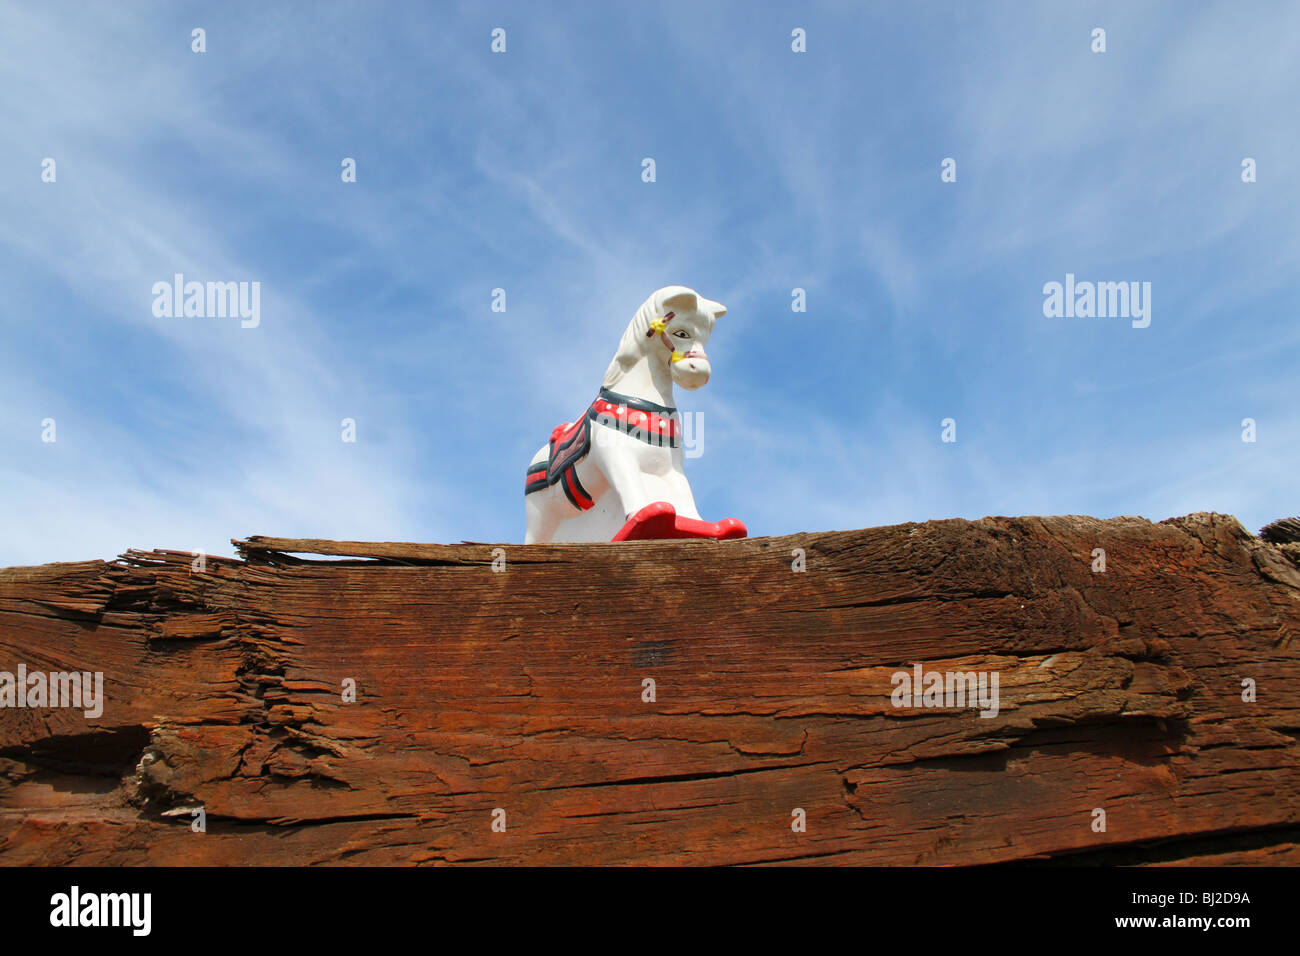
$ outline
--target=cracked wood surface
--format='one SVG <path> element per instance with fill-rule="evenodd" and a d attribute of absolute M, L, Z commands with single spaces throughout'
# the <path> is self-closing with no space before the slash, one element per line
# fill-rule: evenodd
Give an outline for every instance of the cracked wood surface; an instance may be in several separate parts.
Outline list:
<path fill-rule="evenodd" d="M 994 518 L 744 540 L 538 546 L 332 542 L 258 537 L 236 543 L 243 560 L 209 558 L 198 573 L 188 552 L 132 551 L 115 563 L 93 561 L 0 570 L 0 671 L 103 671 L 106 702 L 98 720 L 73 709 L 0 709 L 0 863 L 171 864 L 397 863 L 749 863 L 968 864 L 1031 860 L 1133 863 L 1300 864 L 1300 671 L 1293 639 L 1300 630 L 1300 573 L 1281 546 L 1252 537 L 1230 516 L 1200 514 L 1156 524 L 1138 518 Z M 927 671 L 997 672 L 1001 706 L 992 718 L 968 708 L 894 708 L 891 676 L 918 663 Z M 195 807 L 205 809 L 207 833 L 190 830 Z M 1093 548 L 1106 549 L 1106 572 L 1092 572 Z M 791 831 L 793 809 L 806 811 L 807 832 Z M 792 549 L 804 549 L 807 571 L 792 571 Z M 1257 701 L 1242 701 L 1245 678 L 1257 682 Z M 491 829 L 494 808 L 505 810 L 506 832 Z M 1106 811 L 1106 831 L 1093 830 L 1095 808 Z M 356 681 L 356 702 L 341 699 L 347 679 Z M 654 679 L 656 700 L 642 700 L 644 679 Z M 494 548 L 504 548 L 505 570 L 493 571 Z"/>

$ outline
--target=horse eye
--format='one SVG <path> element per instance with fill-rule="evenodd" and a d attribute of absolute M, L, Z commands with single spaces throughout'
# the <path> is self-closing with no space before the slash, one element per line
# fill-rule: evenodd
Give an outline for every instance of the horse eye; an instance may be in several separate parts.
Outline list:
<path fill-rule="evenodd" d="M 680 330 L 674 333 L 675 337 L 685 338 L 689 337 L 687 333 L 682 330 Z"/>

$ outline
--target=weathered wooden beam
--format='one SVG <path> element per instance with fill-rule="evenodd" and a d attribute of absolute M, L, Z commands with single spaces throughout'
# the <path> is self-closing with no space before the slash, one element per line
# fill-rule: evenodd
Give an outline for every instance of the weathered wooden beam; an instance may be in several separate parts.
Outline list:
<path fill-rule="evenodd" d="M 1280 546 L 1249 535 L 1232 517 L 1200 514 L 1156 524 L 1135 518 L 994 518 L 734 541 L 542 546 L 342 542 L 256 537 L 236 543 L 244 561 L 212 560 L 196 572 L 189 552 L 129 552 L 121 560 L 0 569 L 0 670 L 103 672 L 103 714 L 72 709 L 0 708 L 0 863 L 769 863 L 966 864 L 1038 859 L 1150 863 L 1300 863 L 1300 820 L 1300 574 Z M 895 705 L 896 675 L 923 672 L 998 675 L 997 707 Z M 202 807 L 207 832 L 191 828 Z"/>

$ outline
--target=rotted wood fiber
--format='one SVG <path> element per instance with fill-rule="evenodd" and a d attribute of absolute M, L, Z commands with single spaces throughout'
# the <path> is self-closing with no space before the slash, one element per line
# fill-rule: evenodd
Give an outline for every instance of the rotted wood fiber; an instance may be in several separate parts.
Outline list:
<path fill-rule="evenodd" d="M 1231 516 L 1199 514 L 1155 524 L 1136 518 L 993 518 L 743 540 L 547 546 L 338 542 L 256 538 L 236 543 L 242 559 L 195 562 L 190 552 L 132 551 L 118 559 L 0 570 L 0 670 L 103 672 L 106 703 L 96 719 L 74 708 L 0 708 L 0 864 L 70 864 L 973 864 L 1018 861 L 1300 864 L 1300 572 L 1281 544 L 1253 537 Z M 969 706 L 895 707 L 895 674 L 925 672 L 997 674 L 996 714 Z"/>

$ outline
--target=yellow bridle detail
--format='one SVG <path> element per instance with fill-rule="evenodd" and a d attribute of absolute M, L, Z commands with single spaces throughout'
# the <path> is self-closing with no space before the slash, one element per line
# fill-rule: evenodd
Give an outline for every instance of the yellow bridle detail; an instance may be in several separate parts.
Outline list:
<path fill-rule="evenodd" d="M 670 363 L 674 364 L 683 360 L 685 357 L 685 353 L 678 353 L 675 347 L 668 339 L 666 332 L 666 325 L 668 318 L 673 314 L 669 314 L 655 319 L 649 324 L 648 336 L 658 334 L 663 341 L 670 349 Z"/>

